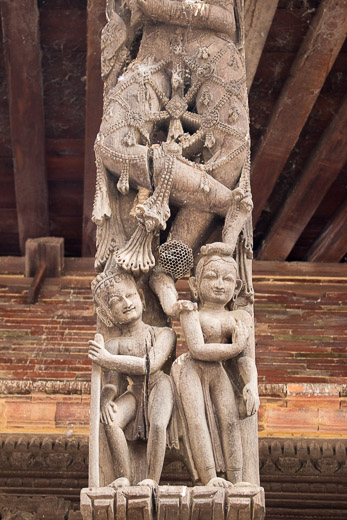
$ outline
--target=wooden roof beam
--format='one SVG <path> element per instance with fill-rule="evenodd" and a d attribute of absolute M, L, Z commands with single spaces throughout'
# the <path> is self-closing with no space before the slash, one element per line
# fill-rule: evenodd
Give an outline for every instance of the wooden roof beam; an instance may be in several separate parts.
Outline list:
<path fill-rule="evenodd" d="M 82 244 L 82 256 L 94 256 L 95 252 L 95 235 L 96 231 L 95 226 L 91 221 L 96 181 L 96 172 L 94 150 L 94 142 L 100 126 L 102 115 L 102 107 L 103 87 L 101 77 L 101 48 L 100 39 L 101 31 L 106 22 L 105 15 L 105 0 L 88 0 L 87 40 L 86 103 L 85 132 L 85 151 L 83 215 Z"/>
<path fill-rule="evenodd" d="M 272 0 L 270 3 L 269 0 L 245 0 L 245 43 L 246 65 L 247 87 L 250 90 L 264 47 L 278 4 L 278 0 Z"/>
<path fill-rule="evenodd" d="M 346 0 L 322 0 L 292 66 L 291 71 L 273 110 L 265 134 L 260 143 L 253 161 L 251 178 L 254 204 L 253 221 L 256 223 L 297 140 L 316 100 L 328 74 L 341 48 L 346 36 L 346 29 L 347 15 Z"/>
<path fill-rule="evenodd" d="M 2 0 L 1 5 L 1 14 L 5 60 L 6 65 L 12 145 L 14 164 L 14 173 L 19 239 L 22 255 L 25 250 L 25 243 L 28 238 L 47 236 L 49 232 L 48 195 L 45 162 L 45 136 L 40 42 L 39 33 L 39 14 L 36 0 Z"/>
<path fill-rule="evenodd" d="M 345 200 L 335 213 L 311 248 L 307 256 L 307 260 L 310 262 L 339 262 L 347 252 L 347 200 Z"/>
<path fill-rule="evenodd" d="M 312 154 L 307 163 L 300 178 L 294 187 L 277 217 L 274 221 L 257 255 L 259 260 L 285 260 L 336 178 L 347 160 L 347 148 L 346 144 L 347 126 L 347 95 L 338 112 L 322 136 L 317 147 Z"/>

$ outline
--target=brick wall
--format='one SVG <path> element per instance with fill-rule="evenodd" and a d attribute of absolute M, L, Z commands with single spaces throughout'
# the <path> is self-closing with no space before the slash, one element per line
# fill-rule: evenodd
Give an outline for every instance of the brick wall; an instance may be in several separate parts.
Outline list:
<path fill-rule="evenodd" d="M 259 262 L 255 264 L 254 284 L 256 293 L 255 312 L 256 323 L 257 361 L 262 402 L 259 418 L 260 436 L 286 435 L 345 436 L 347 418 L 346 389 L 347 283 L 347 268 L 343 266 L 332 272 L 325 268 L 280 265 Z M 31 280 L 17 273 L 0 274 L 0 428 L 4 431 L 16 431 L 20 429 L 39 431 L 55 430 L 88 433 L 89 384 L 91 367 L 87 355 L 87 341 L 94 336 L 95 325 L 90 290 L 91 272 L 81 272 L 76 267 L 72 270 L 67 269 L 64 277 L 45 280 L 36 305 L 27 305 L 26 298 Z M 178 354 L 186 349 L 179 327 L 175 324 L 178 335 Z M 182 297 L 188 297 L 187 281 L 181 281 L 178 286 Z"/>

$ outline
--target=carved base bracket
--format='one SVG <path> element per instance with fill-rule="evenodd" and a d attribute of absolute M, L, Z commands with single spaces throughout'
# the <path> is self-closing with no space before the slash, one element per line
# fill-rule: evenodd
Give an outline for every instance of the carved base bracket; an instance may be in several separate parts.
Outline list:
<path fill-rule="evenodd" d="M 155 489 L 145 486 L 135 486 L 113 489 L 109 487 L 99 488 L 86 488 L 81 491 L 81 512 L 84 520 L 167 520 L 171 519 L 180 520 L 201 520 L 205 519 L 216 520 L 263 520 L 265 516 L 264 489 L 254 485 L 240 485 L 228 489 L 224 488 L 173 486 L 159 486 Z"/>

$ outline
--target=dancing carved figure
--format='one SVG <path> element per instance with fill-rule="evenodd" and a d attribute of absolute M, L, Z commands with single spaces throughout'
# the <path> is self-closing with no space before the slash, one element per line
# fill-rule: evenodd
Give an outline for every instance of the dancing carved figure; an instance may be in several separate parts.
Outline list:
<path fill-rule="evenodd" d="M 146 479 L 142 484 L 153 485 L 159 482 L 166 449 L 166 432 L 173 408 L 173 393 L 169 376 L 163 373 L 162 368 L 174 347 L 176 338 L 172 329 L 155 327 L 145 324 L 142 319 L 143 301 L 132 276 L 118 268 L 98 275 L 92 285 L 98 316 L 108 328 L 114 326 L 119 330 L 119 336 L 109 339 L 104 346 L 103 335 L 97 334 L 95 340 L 90 341 L 89 357 L 97 365 L 102 366 L 104 373 L 104 384 L 101 393 L 100 407 L 101 417 L 111 454 L 116 478 L 114 486 L 130 485 L 132 478 L 128 442 L 139 439 L 147 441 L 147 464 Z"/>
<path fill-rule="evenodd" d="M 95 145 L 97 172 L 97 186 L 92 220 L 97 224 L 97 268 L 102 269 L 111 251 L 116 249 L 116 262 L 125 269 L 134 273 L 147 272 L 155 266 L 156 251 L 152 252 L 152 241 L 159 231 L 165 229 L 173 206 L 178 213 L 171 225 L 169 240 L 178 241 L 193 249 L 202 245 L 215 216 L 226 218 L 229 244 L 234 248 L 241 230 L 249 217 L 252 206 L 249 179 L 249 126 L 242 28 L 243 0 L 214 1 L 188 0 L 133 0 L 122 3 L 122 7 L 110 0 L 107 3 L 108 22 L 102 34 L 102 72 L 105 86 L 103 119 Z M 122 244 L 117 237 L 118 227 L 110 224 L 115 214 L 114 199 L 118 197 L 113 188 L 113 182 L 123 197 L 127 197 L 131 188 L 139 191 L 134 211 L 137 223 L 132 235 Z"/>
<path fill-rule="evenodd" d="M 196 269 L 196 276 L 189 279 L 192 293 L 198 304 L 187 301 L 178 301 L 176 305 L 180 316 L 181 325 L 188 345 L 189 353 L 181 355 L 172 366 L 172 373 L 181 407 L 187 440 L 190 446 L 193 462 L 200 480 L 204 485 L 225 487 L 245 480 L 245 476 L 251 480 L 248 473 L 243 471 L 243 458 L 252 456 L 245 448 L 240 425 L 241 418 L 253 416 L 259 408 L 259 400 L 257 386 L 257 374 L 254 358 L 254 345 L 252 341 L 252 319 L 248 312 L 241 310 L 229 310 L 228 306 L 236 297 L 240 289 L 241 281 L 238 277 L 238 269 L 229 245 L 222 243 L 215 243 L 202 247 L 201 258 Z M 229 370 L 228 363 L 233 363 L 236 370 L 234 376 Z M 226 478 L 218 477 L 223 474 Z"/>

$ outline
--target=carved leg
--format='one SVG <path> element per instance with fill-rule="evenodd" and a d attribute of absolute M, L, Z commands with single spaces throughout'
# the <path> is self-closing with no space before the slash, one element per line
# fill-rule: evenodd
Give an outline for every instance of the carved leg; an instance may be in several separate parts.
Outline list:
<path fill-rule="evenodd" d="M 160 379 L 151 392 L 149 402 L 149 420 L 150 426 L 149 431 L 149 435 L 147 443 L 147 462 L 148 466 L 147 473 L 147 478 L 151 479 L 158 483 L 161 475 L 166 449 L 166 430 L 171 417 L 173 406 L 173 393 L 169 377 L 165 375 Z"/>
<path fill-rule="evenodd" d="M 168 240 L 179 240 L 193 249 L 193 251 L 196 250 L 205 243 L 207 237 L 212 229 L 212 224 L 215 218 L 213 214 L 198 210 L 199 209 L 188 207 L 182 207 L 179 211 L 171 227 Z"/>
<path fill-rule="evenodd" d="M 136 410 L 136 401 L 134 396 L 130 393 L 126 393 L 119 398 L 116 402 L 117 408 L 117 412 L 111 425 L 105 425 L 105 431 L 109 446 L 115 471 L 116 477 L 124 477 L 129 480 L 131 479 L 130 458 L 127 442 L 123 431 L 126 425 L 134 418 Z"/>
<path fill-rule="evenodd" d="M 242 449 L 238 411 L 236 407 L 234 392 L 229 379 L 224 369 L 221 369 L 218 375 L 214 380 L 211 386 L 212 399 L 215 406 L 221 431 L 221 435 L 224 457 L 226 464 L 226 469 L 227 479 L 234 484 L 238 482 L 242 481 Z"/>
<path fill-rule="evenodd" d="M 209 223 L 211 218 L 210 214 L 216 213 L 220 215 L 225 216 L 232 201 L 233 196 L 230 190 L 207 174 L 203 168 L 185 161 L 181 158 L 172 154 L 166 156 L 162 149 L 154 156 L 154 182 L 156 189 L 153 195 L 142 205 L 138 207 L 139 227 L 145 227 L 149 235 L 157 229 L 165 229 L 167 220 L 170 214 L 168 203 L 169 195 L 171 201 L 179 205 L 186 205 L 193 208 L 202 207 L 206 209 L 207 216 L 203 218 L 197 229 L 198 237 L 205 229 L 205 222 Z M 126 269 L 136 273 L 143 269 L 140 265 L 144 264 L 141 251 L 147 256 L 151 258 L 150 240 L 143 231 L 137 231 L 127 244 L 118 254 L 117 263 Z M 208 192 L 202 188 L 202 179 L 207 182 L 210 188 Z M 133 253 L 135 242 L 138 254 Z M 148 271 L 152 266 L 151 264 L 144 272 Z M 131 253 L 131 262 L 129 259 Z"/>
<path fill-rule="evenodd" d="M 187 363 L 184 367 L 182 366 L 178 376 L 180 380 L 177 386 L 180 390 L 180 395 L 184 411 L 187 422 L 189 439 L 193 458 L 200 479 L 203 485 L 206 485 L 212 478 L 217 477 L 211 439 L 206 420 L 204 398 L 200 379 L 192 363 Z"/>

